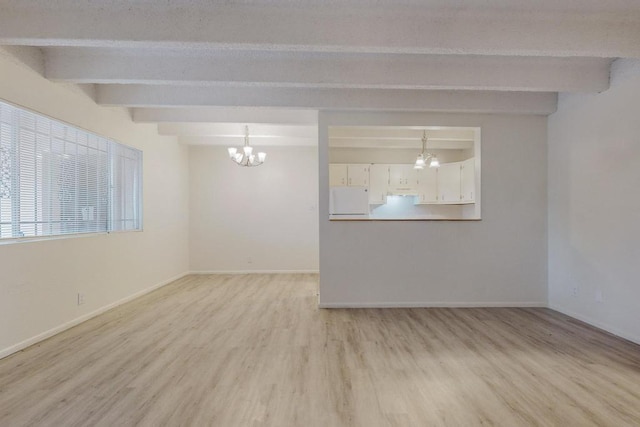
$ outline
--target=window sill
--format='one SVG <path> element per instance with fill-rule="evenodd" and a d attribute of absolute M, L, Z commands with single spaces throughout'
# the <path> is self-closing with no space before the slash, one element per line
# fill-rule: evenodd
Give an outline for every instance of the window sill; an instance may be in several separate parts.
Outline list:
<path fill-rule="evenodd" d="M 107 232 L 85 233 L 67 234 L 63 235 L 30 237 L 18 238 L 12 238 L 0 239 L 0 246 L 5 245 L 49 241 L 73 239 L 80 238 L 85 238 L 109 235 L 110 234 L 118 234 L 134 232 L 142 232 L 143 228 L 139 230 L 126 230 Z"/>

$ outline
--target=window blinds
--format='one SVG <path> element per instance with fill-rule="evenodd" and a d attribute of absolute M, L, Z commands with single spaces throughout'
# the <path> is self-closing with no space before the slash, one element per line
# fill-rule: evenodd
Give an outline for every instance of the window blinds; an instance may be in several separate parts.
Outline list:
<path fill-rule="evenodd" d="M 87 233 L 141 229 L 141 185 L 142 155 L 140 151 L 47 117 L 0 102 L 0 239 Z"/>
<path fill-rule="evenodd" d="M 111 208 L 111 230 L 116 231 L 135 230 L 140 229 L 141 207 L 141 202 L 139 198 L 141 193 L 141 184 L 139 171 L 141 168 L 141 152 L 131 148 L 118 144 L 112 147 L 111 158 L 112 165 Z"/>

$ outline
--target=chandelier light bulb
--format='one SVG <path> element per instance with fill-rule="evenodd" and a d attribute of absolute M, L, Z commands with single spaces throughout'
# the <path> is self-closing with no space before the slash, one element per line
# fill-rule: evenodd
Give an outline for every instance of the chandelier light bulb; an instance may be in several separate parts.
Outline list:
<path fill-rule="evenodd" d="M 245 126 L 245 133 L 244 144 L 241 151 L 234 147 L 229 147 L 228 152 L 230 157 L 234 162 L 240 166 L 248 167 L 251 166 L 258 166 L 264 163 L 266 157 L 266 153 L 262 152 L 257 153 L 257 157 L 253 152 L 253 148 L 249 144 L 249 135 L 248 126 Z"/>
<path fill-rule="evenodd" d="M 429 166 L 431 168 L 436 168 L 440 167 L 440 164 L 438 158 L 437 160 L 437 156 L 433 155 L 431 158 L 431 160 Z"/>

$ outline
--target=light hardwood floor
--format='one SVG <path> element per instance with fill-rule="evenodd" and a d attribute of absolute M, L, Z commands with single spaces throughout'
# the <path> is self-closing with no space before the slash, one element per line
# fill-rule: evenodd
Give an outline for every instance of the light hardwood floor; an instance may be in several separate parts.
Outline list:
<path fill-rule="evenodd" d="M 640 347 L 547 309 L 351 309 L 320 310 L 316 308 L 317 275 L 286 275 L 190 276 L 0 361 L 0 426 L 9 426 L 300 426 L 465 426 L 488 425 L 513 426 L 640 426 Z"/>

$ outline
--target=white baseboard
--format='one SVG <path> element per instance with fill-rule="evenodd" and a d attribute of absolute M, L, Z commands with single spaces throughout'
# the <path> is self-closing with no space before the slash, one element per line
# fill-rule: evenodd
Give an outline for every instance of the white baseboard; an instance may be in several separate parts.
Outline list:
<path fill-rule="evenodd" d="M 230 275 L 253 274 L 318 274 L 320 270 L 209 270 L 205 271 L 192 271 L 188 274 L 199 275 L 205 275 L 226 274 Z"/>
<path fill-rule="evenodd" d="M 99 315 L 111 309 L 140 297 L 170 283 L 180 279 L 190 274 L 185 272 L 140 291 L 88 313 L 67 322 L 7 348 L 0 350 L 0 359 L 1 359 L 35 344 L 73 327 L 81 323 Z"/>
<path fill-rule="evenodd" d="M 560 306 L 553 304 L 549 304 L 548 307 L 553 310 L 586 323 L 590 325 L 637 344 L 640 344 L 640 336 L 619 329 L 610 325 L 592 319 L 586 316 L 579 314 Z"/>
<path fill-rule="evenodd" d="M 326 303 L 319 301 L 318 308 L 521 308 L 540 307 L 547 308 L 547 302 L 456 302 L 376 302 L 354 303 L 344 303 L 340 302 L 334 303 Z"/>

